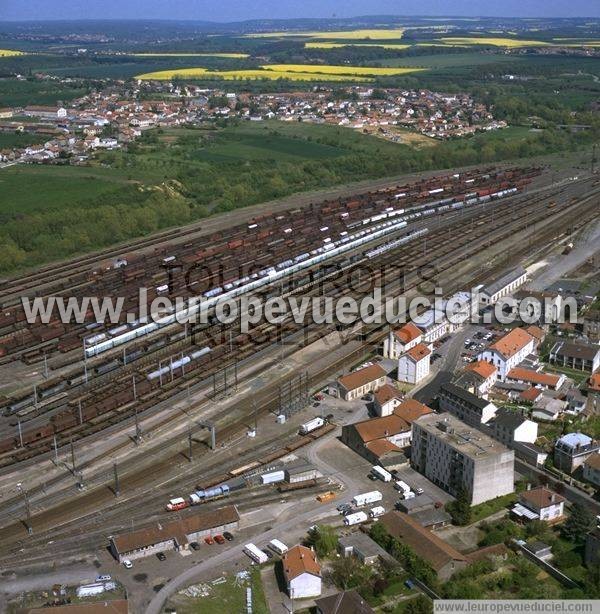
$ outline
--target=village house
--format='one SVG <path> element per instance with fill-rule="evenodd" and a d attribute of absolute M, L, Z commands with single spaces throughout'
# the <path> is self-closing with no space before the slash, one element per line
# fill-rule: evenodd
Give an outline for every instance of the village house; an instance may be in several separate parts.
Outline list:
<path fill-rule="evenodd" d="M 519 502 L 515 504 L 511 510 L 513 515 L 523 521 L 540 520 L 550 523 L 555 523 L 563 520 L 565 498 L 558 494 L 543 486 L 526 490 L 519 495 Z"/>
<path fill-rule="evenodd" d="M 575 342 L 565 341 L 559 341 L 554 345 L 550 351 L 550 363 L 577 370 L 593 373 L 600 368 L 600 346 Z"/>
<path fill-rule="evenodd" d="M 311 549 L 302 545 L 295 545 L 288 550 L 282 557 L 283 574 L 288 594 L 292 599 L 300 599 L 321 596 L 321 567 L 317 560 L 315 552 Z"/>
<path fill-rule="evenodd" d="M 387 416 L 393 413 L 396 407 L 401 403 L 404 396 L 399 390 L 390 384 L 385 384 L 373 394 L 374 401 L 373 405 L 375 413 L 379 416 Z"/>
<path fill-rule="evenodd" d="M 567 434 L 558 439 L 555 444 L 554 453 L 554 464 L 556 468 L 567 473 L 572 473 L 577 469 L 582 466 L 591 455 L 600 453 L 600 443 L 594 440 L 587 435 L 578 432 Z"/>
<path fill-rule="evenodd" d="M 396 360 L 403 354 L 420 343 L 422 339 L 422 334 L 419 328 L 414 323 L 410 322 L 396 330 L 390 330 L 388 336 L 384 341 L 383 353 L 384 357 Z"/>

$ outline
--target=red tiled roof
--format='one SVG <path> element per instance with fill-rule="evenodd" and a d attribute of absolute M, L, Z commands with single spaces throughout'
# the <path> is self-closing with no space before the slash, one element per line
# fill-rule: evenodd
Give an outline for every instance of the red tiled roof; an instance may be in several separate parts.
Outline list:
<path fill-rule="evenodd" d="M 388 453 L 393 452 L 400 452 L 401 448 L 392 443 L 388 440 L 384 438 L 367 442 L 366 447 L 378 457 L 381 457 Z"/>
<path fill-rule="evenodd" d="M 486 361 L 480 360 L 466 366 L 464 370 L 473 372 L 477 374 L 486 380 L 490 377 L 496 373 L 497 369 L 490 363 Z"/>
<path fill-rule="evenodd" d="M 283 571 L 288 582 L 304 573 L 308 573 L 320 577 L 321 573 L 321 566 L 317 561 L 315 552 L 309 548 L 301 545 L 296 545 L 289 549 L 282 557 Z"/>
<path fill-rule="evenodd" d="M 517 327 L 508 333 L 489 347 L 490 350 L 494 350 L 498 352 L 506 358 L 509 358 L 525 347 L 532 339 L 533 337 L 523 329 Z"/>
<path fill-rule="evenodd" d="M 422 360 L 431 354 L 431 351 L 424 343 L 420 343 L 415 346 L 406 352 L 407 357 L 408 356 L 416 362 L 418 362 Z"/>
<path fill-rule="evenodd" d="M 401 404 L 394 409 L 394 415 L 398 416 L 410 424 L 422 416 L 432 413 L 434 411 L 427 406 L 412 398 L 409 398 L 404 400 Z"/>
<path fill-rule="evenodd" d="M 420 330 L 414 323 L 410 322 L 394 332 L 395 336 L 404 344 L 406 344 L 416 339 L 422 335 Z"/>
<path fill-rule="evenodd" d="M 520 367 L 515 367 L 510 370 L 507 375 L 507 378 L 531 383 L 543 385 L 549 387 L 556 388 L 560 380 L 559 376 L 536 371 Z"/>
<path fill-rule="evenodd" d="M 352 390 L 361 387 L 385 376 L 386 374 L 385 370 L 378 364 L 374 364 L 339 378 L 338 381 L 346 390 Z"/>
<path fill-rule="evenodd" d="M 410 424 L 405 420 L 394 413 L 390 414 L 392 415 L 370 419 L 359 422 L 353 425 L 361 438 L 366 443 L 378 439 L 380 439 L 411 430 Z"/>
<path fill-rule="evenodd" d="M 542 394 L 540 390 L 533 387 L 521 392 L 519 396 L 523 401 L 534 403 Z"/>
<path fill-rule="evenodd" d="M 522 492 L 520 496 L 521 500 L 532 505 L 536 509 L 541 509 L 551 505 L 560 503 L 565 501 L 565 498 L 558 494 L 542 486 L 539 486 L 528 491 Z"/>
<path fill-rule="evenodd" d="M 393 386 L 389 384 L 384 384 L 379 390 L 374 393 L 374 398 L 380 406 L 384 405 L 384 404 L 393 399 L 402 399 L 403 395 L 398 389 Z"/>
<path fill-rule="evenodd" d="M 592 374 L 592 375 L 589 380 L 589 388 L 594 391 L 600 392 L 600 372 L 599 372 Z"/>

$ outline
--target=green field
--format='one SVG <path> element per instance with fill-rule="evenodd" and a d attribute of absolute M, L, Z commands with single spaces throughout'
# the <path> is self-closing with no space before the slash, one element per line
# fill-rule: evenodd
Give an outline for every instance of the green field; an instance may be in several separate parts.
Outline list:
<path fill-rule="evenodd" d="M 24 148 L 33 145 L 45 143 L 49 138 L 42 135 L 12 132 L 0 132 L 0 150 L 7 148 L 11 149 L 14 148 Z"/>

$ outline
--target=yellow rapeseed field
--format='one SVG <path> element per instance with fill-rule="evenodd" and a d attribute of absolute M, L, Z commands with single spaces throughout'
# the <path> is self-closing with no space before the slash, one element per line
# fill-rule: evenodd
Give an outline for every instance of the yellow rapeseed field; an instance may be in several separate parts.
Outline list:
<path fill-rule="evenodd" d="M 348 75 L 325 75 L 318 73 L 311 73 L 280 70 L 262 70 L 258 69 L 250 70 L 209 71 L 205 68 L 187 68 L 182 69 L 159 71 L 138 75 L 136 78 L 140 80 L 162 80 L 185 79 L 209 79 L 213 77 L 226 80 L 252 80 L 265 79 L 269 80 L 286 79 L 298 81 L 370 81 L 373 79 L 366 77 L 359 77 Z"/>
<path fill-rule="evenodd" d="M 368 67 L 346 66 L 330 65 L 296 64 L 275 64 L 273 65 L 264 65 L 262 68 L 266 70 L 311 73 L 316 73 L 328 75 L 374 76 L 389 76 L 415 72 L 423 70 L 419 68 L 395 67 Z"/>
<path fill-rule="evenodd" d="M 317 39 L 330 39 L 363 40 L 368 39 L 375 40 L 398 39 L 402 37 L 405 29 L 399 28 L 394 29 L 361 29 L 346 31 L 336 31 L 332 32 L 328 31 L 290 32 L 273 32 L 250 34 L 245 36 L 252 38 L 269 38 L 292 37 L 303 37 Z"/>
<path fill-rule="evenodd" d="M 3 57 L 11 57 L 24 55 L 24 53 L 20 51 L 1 49 L 0 50 L 0 58 Z"/>
<path fill-rule="evenodd" d="M 323 42 L 305 42 L 305 48 L 310 49 L 330 49 L 348 47 L 352 46 L 355 47 L 375 47 L 392 50 L 399 49 L 405 49 L 411 46 L 407 44 L 396 44 L 374 43 L 345 43 Z"/>
<path fill-rule="evenodd" d="M 463 37 L 446 37 L 438 40 L 450 45 L 487 45 L 503 47 L 512 47 L 510 48 L 537 46 L 547 46 L 552 44 L 542 41 L 522 40 L 506 38 L 491 38 Z"/>
<path fill-rule="evenodd" d="M 248 58 L 250 54 L 242 53 L 230 53 L 226 52 L 204 53 L 180 53 L 174 52 L 172 53 L 166 52 L 164 53 L 140 53 L 130 54 L 136 57 L 163 57 L 167 58 L 172 57 L 216 57 L 220 58 L 243 59 Z"/>

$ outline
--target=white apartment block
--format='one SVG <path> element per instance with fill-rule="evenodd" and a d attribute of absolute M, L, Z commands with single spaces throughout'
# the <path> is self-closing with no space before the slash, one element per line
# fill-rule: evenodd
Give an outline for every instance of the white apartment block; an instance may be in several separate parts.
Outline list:
<path fill-rule="evenodd" d="M 478 356 L 478 360 L 487 361 L 497 368 L 497 379 L 505 381 L 508 372 L 519 364 L 530 354 L 534 352 L 535 339 L 527 332 L 523 329 L 517 327 L 483 351 Z"/>
<path fill-rule="evenodd" d="M 399 381 L 414 385 L 418 383 L 428 376 L 430 371 L 430 362 L 431 350 L 425 344 L 421 343 L 413 347 L 400 357 L 398 361 L 398 371 L 397 376 Z"/>

